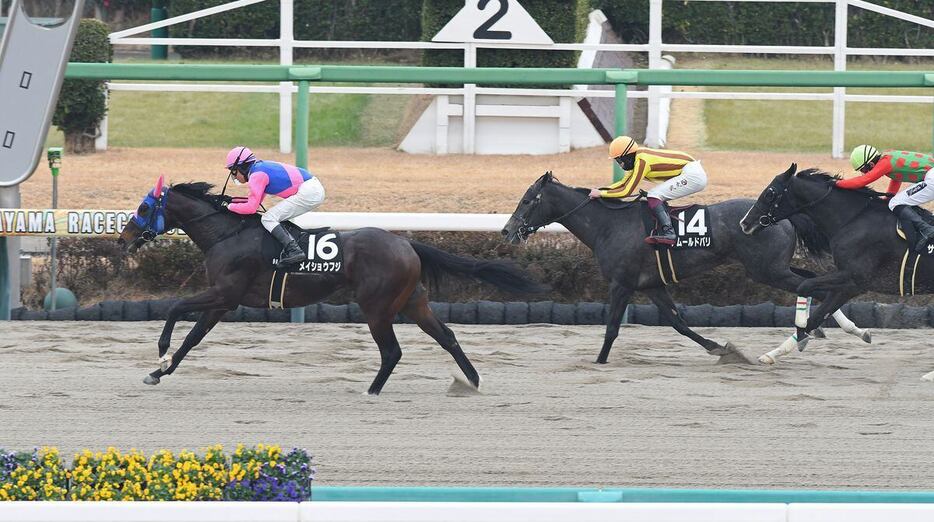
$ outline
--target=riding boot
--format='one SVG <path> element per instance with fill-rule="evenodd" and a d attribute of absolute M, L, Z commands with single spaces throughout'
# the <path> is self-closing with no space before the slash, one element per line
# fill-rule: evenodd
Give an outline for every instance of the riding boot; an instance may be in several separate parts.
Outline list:
<path fill-rule="evenodd" d="M 650 236 L 645 239 L 645 243 L 654 244 L 674 245 L 677 239 L 673 229 L 667 205 L 663 202 L 652 209 L 656 220 L 656 229 L 655 234 Z"/>
<path fill-rule="evenodd" d="M 298 244 L 285 228 L 280 224 L 275 227 L 271 232 L 274 238 L 284 245 L 284 251 L 280 254 L 280 259 L 277 264 L 277 269 L 284 266 L 301 262 L 305 260 L 306 256 Z"/>
<path fill-rule="evenodd" d="M 899 205 L 892 210 L 896 214 L 903 229 L 907 230 L 908 226 L 913 227 L 918 231 L 918 241 L 915 247 L 915 251 L 920 253 L 925 252 L 928 244 L 934 237 L 934 226 L 926 222 L 918 212 L 911 205 Z"/>

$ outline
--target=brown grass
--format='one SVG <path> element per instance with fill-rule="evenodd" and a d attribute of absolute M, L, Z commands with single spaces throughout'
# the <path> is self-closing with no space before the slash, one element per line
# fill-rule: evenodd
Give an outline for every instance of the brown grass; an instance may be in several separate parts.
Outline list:
<path fill-rule="evenodd" d="M 603 147 L 597 147 L 560 155 L 536 156 L 444 156 L 412 155 L 387 149 L 312 148 L 309 155 L 312 172 L 320 176 L 327 189 L 328 198 L 321 211 L 510 213 L 530 183 L 547 170 L 552 170 L 563 183 L 579 186 L 607 185 L 611 178 L 611 167 Z M 64 208 L 134 209 L 160 173 L 171 182 L 206 181 L 222 185 L 226 174 L 223 165 L 224 149 L 118 149 L 99 154 L 65 157 L 63 173 L 59 180 L 59 207 Z M 817 166 L 836 173 L 848 171 L 847 161 L 831 159 L 827 154 L 804 154 L 708 151 L 685 149 L 702 159 L 710 179 L 707 190 L 693 199 L 700 202 L 713 202 L 732 197 L 754 197 L 766 186 L 769 180 L 796 161 L 801 168 Z M 47 166 L 42 164 L 30 180 L 22 184 L 22 207 L 27 208 L 48 208 L 51 200 L 51 177 Z M 289 162 L 295 157 L 270 150 L 257 150 L 259 157 Z M 230 186 L 228 193 L 245 194 L 244 188 Z M 680 143 L 672 143 L 671 148 L 680 148 Z"/>

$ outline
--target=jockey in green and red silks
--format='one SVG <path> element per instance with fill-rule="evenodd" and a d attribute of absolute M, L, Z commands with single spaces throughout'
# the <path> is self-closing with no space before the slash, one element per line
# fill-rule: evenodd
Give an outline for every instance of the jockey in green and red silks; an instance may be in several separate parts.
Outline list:
<path fill-rule="evenodd" d="M 858 177 L 836 181 L 836 187 L 847 189 L 856 189 L 864 187 L 884 176 L 891 178 L 887 192 L 895 195 L 889 200 L 889 208 L 895 213 L 905 230 L 911 227 L 917 228 L 920 238 L 915 249 L 920 250 L 934 238 L 934 226 L 930 225 L 915 211 L 915 207 L 934 200 L 934 175 L 930 175 L 934 167 L 934 156 L 925 153 L 896 150 L 887 150 L 880 152 L 870 145 L 860 145 L 854 149 L 851 155 L 851 163 L 856 170 L 864 174 Z M 898 191 L 902 183 L 913 183 L 913 186 L 901 192 Z"/>

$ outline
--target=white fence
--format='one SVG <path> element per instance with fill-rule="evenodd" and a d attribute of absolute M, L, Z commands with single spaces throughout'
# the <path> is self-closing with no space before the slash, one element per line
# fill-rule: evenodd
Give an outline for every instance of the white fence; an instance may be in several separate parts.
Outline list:
<path fill-rule="evenodd" d="M 650 0 L 649 42 L 645 44 L 591 44 L 561 43 L 546 45 L 487 43 L 388 42 L 378 41 L 309 41 L 294 39 L 293 21 L 294 11 L 293 0 L 280 0 L 280 38 L 269 39 L 139 38 L 132 35 L 258 3 L 266 0 L 237 0 L 226 4 L 113 33 L 109 36 L 114 45 L 171 45 L 279 47 L 281 64 L 292 65 L 294 48 L 342 49 L 459 49 L 464 52 L 464 67 L 476 67 L 477 48 L 501 48 L 553 50 L 647 52 L 650 69 L 664 67 L 662 52 L 828 55 L 834 57 L 834 70 L 846 70 L 848 56 L 895 56 L 934 57 L 934 49 L 880 48 L 852 48 L 847 45 L 847 19 L 850 6 L 862 9 L 934 29 L 934 21 L 885 7 L 863 0 L 739 0 L 735 1 L 780 3 L 791 2 L 835 4 L 834 46 L 770 46 L 669 44 L 662 41 L 663 0 Z M 931 103 L 931 98 L 922 96 L 846 95 L 845 88 L 834 88 L 833 93 L 741 93 L 715 92 L 670 93 L 661 87 L 650 87 L 647 92 L 632 92 L 631 98 L 649 97 L 648 137 L 657 136 L 663 117 L 658 100 L 667 97 L 687 97 L 705 99 L 779 100 L 831 100 L 834 105 L 832 151 L 834 157 L 843 156 L 846 101 L 898 103 Z M 429 94 L 464 95 L 464 151 L 470 153 L 475 149 L 473 132 L 477 115 L 475 99 L 478 94 L 505 94 L 525 96 L 542 96 L 540 91 L 525 89 L 484 89 L 469 85 L 462 88 L 440 90 L 411 87 L 311 87 L 311 93 Z M 159 84 L 152 85 L 111 83 L 113 90 L 157 90 L 235 92 L 278 92 L 280 97 L 279 149 L 284 153 L 290 152 L 292 139 L 291 101 L 295 88 L 289 81 L 276 86 Z M 581 98 L 581 90 L 552 90 L 546 95 Z M 612 92 L 586 91 L 586 96 L 612 96 Z M 106 128 L 98 142 L 98 148 L 106 148 Z M 684 0 L 667 0 L 676 6 Z"/>
<path fill-rule="evenodd" d="M 538 522 L 602 522 L 611 520 L 634 522 L 926 522 L 934 519 L 934 504 L 827 504 L 735 503 L 512 503 L 480 502 L 458 503 L 436 502 L 317 502 L 293 503 L 230 502 L 0 502 L 0 520 L 13 520 L 27 522 L 209 522 L 214 521 L 241 522 L 430 522 L 434 521 L 457 522 L 523 522 L 531 520 Z"/>

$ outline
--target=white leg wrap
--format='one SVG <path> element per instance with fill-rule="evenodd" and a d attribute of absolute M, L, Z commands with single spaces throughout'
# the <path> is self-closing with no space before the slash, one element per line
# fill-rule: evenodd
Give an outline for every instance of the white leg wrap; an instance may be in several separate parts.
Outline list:
<path fill-rule="evenodd" d="M 798 296 L 796 301 L 795 326 L 799 328 L 806 328 L 809 316 L 810 298 Z"/>
<path fill-rule="evenodd" d="M 170 366 L 172 362 L 172 354 L 168 353 L 159 359 L 159 363 L 161 371 L 166 371 Z"/>
<path fill-rule="evenodd" d="M 798 345 L 798 343 L 796 335 L 792 335 L 787 339 L 777 348 L 759 357 L 759 362 L 766 364 L 773 364 L 777 362 L 779 358 L 790 353 L 796 349 Z"/>

